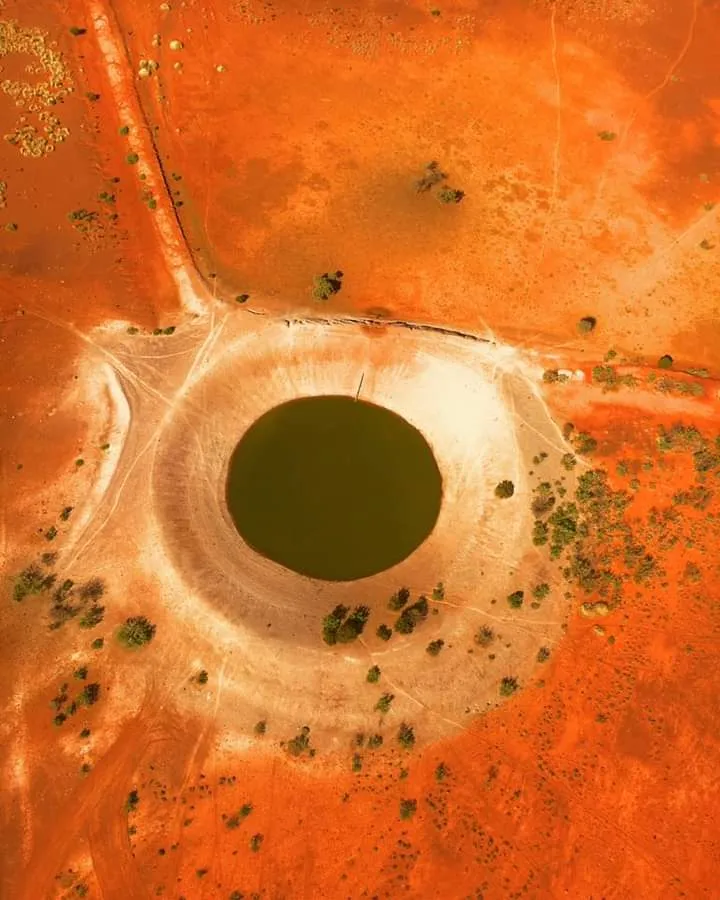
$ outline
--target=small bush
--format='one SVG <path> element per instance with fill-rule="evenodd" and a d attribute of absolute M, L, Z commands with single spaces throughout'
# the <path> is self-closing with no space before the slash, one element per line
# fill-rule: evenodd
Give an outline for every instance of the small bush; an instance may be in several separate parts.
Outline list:
<path fill-rule="evenodd" d="M 46 575 L 37 565 L 30 565 L 19 574 L 16 578 L 13 587 L 13 598 L 16 602 L 20 602 L 28 596 L 35 596 L 47 591 L 55 584 L 56 576 L 52 574 Z"/>
<path fill-rule="evenodd" d="M 524 591 L 518 590 L 507 596 L 507 601 L 511 608 L 516 609 L 522 607 L 524 600 Z"/>
<path fill-rule="evenodd" d="M 432 641 L 428 644 L 426 648 L 426 652 L 430 655 L 434 657 L 438 656 L 442 649 L 445 643 L 443 639 L 437 639 Z"/>
<path fill-rule="evenodd" d="M 494 493 L 496 497 L 503 499 L 513 497 L 515 490 L 513 482 L 509 480 L 503 480 L 496 485 Z"/>
<path fill-rule="evenodd" d="M 264 838 L 263 834 L 257 833 L 252 836 L 249 843 L 250 848 L 252 852 L 258 852 L 261 848 Z"/>
<path fill-rule="evenodd" d="M 90 629 L 100 624 L 104 617 L 105 607 L 95 604 L 92 605 L 83 615 L 78 622 L 79 626 L 84 629 Z"/>
<path fill-rule="evenodd" d="M 260 720 L 255 724 L 254 729 L 254 733 L 259 736 L 261 736 L 265 734 L 267 730 L 267 724 L 265 720 Z"/>
<path fill-rule="evenodd" d="M 437 782 L 442 782 L 447 778 L 450 773 L 448 768 L 444 763 L 440 763 L 435 770 L 435 778 Z"/>
<path fill-rule="evenodd" d="M 548 583 L 543 582 L 538 584 L 534 587 L 532 592 L 535 599 L 538 600 L 542 600 L 546 598 L 550 592 L 550 587 Z"/>
<path fill-rule="evenodd" d="M 392 595 L 388 603 L 388 608 L 391 610 L 396 612 L 402 609 L 407 603 L 410 598 L 410 590 L 406 587 L 402 587 L 399 591 Z"/>
<path fill-rule="evenodd" d="M 67 521 L 73 511 L 74 507 L 68 506 L 63 508 L 63 509 L 60 513 L 59 518 L 63 521 Z"/>
<path fill-rule="evenodd" d="M 403 820 L 411 819 L 415 815 L 417 808 L 417 801 L 413 799 L 405 799 L 400 801 L 399 810 L 400 818 Z"/>
<path fill-rule="evenodd" d="M 601 141 L 609 142 L 615 140 L 617 136 L 617 133 L 607 130 L 601 130 L 597 135 Z"/>
<path fill-rule="evenodd" d="M 382 714 L 386 714 L 390 709 L 395 695 L 391 693 L 385 693 L 380 697 L 375 706 L 375 710 L 378 711 Z"/>
<path fill-rule="evenodd" d="M 367 682 L 372 683 L 376 683 L 380 680 L 381 670 L 377 665 L 373 665 L 368 671 L 366 677 Z"/>
<path fill-rule="evenodd" d="M 134 648 L 142 646 L 150 642 L 154 637 L 157 627 L 144 616 L 128 617 L 118 633 L 118 640 L 128 648 Z"/>
<path fill-rule="evenodd" d="M 501 681 L 499 690 L 501 695 L 507 697 L 512 695 L 518 690 L 519 686 L 517 679 L 511 676 L 504 676 Z"/>
<path fill-rule="evenodd" d="M 414 186 L 417 193 L 423 193 L 432 189 L 432 187 L 446 179 L 447 177 L 441 170 L 438 162 L 432 161 L 425 166 L 423 176 L 415 182 Z"/>
<path fill-rule="evenodd" d="M 207 683 L 209 678 L 208 672 L 205 670 L 200 670 L 195 677 L 195 681 L 199 684 L 203 685 Z"/>
<path fill-rule="evenodd" d="M 101 688 L 100 684 L 96 683 L 90 683 L 85 686 L 77 699 L 77 704 L 81 706 L 90 706 L 95 704 L 99 700 Z"/>
<path fill-rule="evenodd" d="M 439 202 L 443 204 L 457 204 L 461 202 L 465 195 L 463 191 L 447 187 L 444 187 L 438 191 L 437 197 Z"/>
<path fill-rule="evenodd" d="M 100 637 L 92 641 L 91 648 L 97 650 L 102 649 L 104 645 L 104 638 Z"/>
<path fill-rule="evenodd" d="M 83 666 L 74 671 L 73 677 L 79 680 L 86 680 L 88 675 L 88 666 Z"/>
<path fill-rule="evenodd" d="M 540 663 L 545 662 L 550 656 L 550 650 L 546 647 L 543 646 L 538 650 L 536 659 Z"/>
<path fill-rule="evenodd" d="M 139 794 L 137 790 L 133 790 L 129 792 L 124 806 L 125 812 L 130 813 L 137 811 L 139 803 Z"/>
<path fill-rule="evenodd" d="M 307 751 L 310 751 L 310 737 L 309 739 L 310 730 L 309 726 L 303 726 L 300 732 L 291 740 L 287 744 L 287 750 L 292 755 L 298 757 Z"/>
<path fill-rule="evenodd" d="M 383 739 L 382 735 L 376 733 L 372 735 L 368 738 L 367 745 L 369 749 L 378 749 L 383 743 Z"/>
<path fill-rule="evenodd" d="M 575 456 L 570 453 L 565 453 L 561 459 L 561 463 L 566 470 L 570 471 L 575 468 L 577 464 L 577 460 Z"/>
<path fill-rule="evenodd" d="M 362 769 L 362 757 L 359 753 L 354 753 L 352 760 L 352 772 L 360 772 Z"/>
<path fill-rule="evenodd" d="M 99 599 L 104 595 L 105 589 L 105 585 L 101 578 L 93 577 L 83 584 L 78 590 L 78 594 L 83 601 L 94 601 Z"/>
<path fill-rule="evenodd" d="M 81 730 L 79 734 L 80 738 L 86 739 L 90 736 L 91 732 L 89 728 L 86 727 Z"/>
<path fill-rule="evenodd" d="M 385 624 L 381 624 L 376 630 L 376 636 L 384 641 L 389 641 L 391 638 L 393 633 L 391 628 Z"/>
<path fill-rule="evenodd" d="M 445 598 L 445 588 L 443 582 L 438 582 L 436 586 L 432 592 L 432 599 L 435 601 L 443 601 Z"/>
<path fill-rule="evenodd" d="M 495 635 L 493 630 L 490 626 L 484 625 L 478 629 L 474 639 L 476 644 L 482 647 L 487 647 L 493 642 Z"/>
<path fill-rule="evenodd" d="M 313 295 L 314 299 L 324 301 L 329 299 L 341 290 L 343 273 L 339 271 L 332 273 L 325 273 L 314 278 L 313 283 Z"/>
<path fill-rule="evenodd" d="M 82 27 L 73 26 L 69 28 L 70 34 L 74 36 L 81 36 L 86 34 L 87 29 Z"/>
<path fill-rule="evenodd" d="M 668 369 L 672 367 L 673 363 L 673 357 L 667 354 L 666 354 L 659 358 L 658 366 L 663 369 Z"/>
<path fill-rule="evenodd" d="M 131 165 L 136 165 L 139 161 L 139 156 L 136 152 L 132 152 L 126 156 L 126 162 Z"/>
<path fill-rule="evenodd" d="M 239 827 L 242 821 L 250 815 L 254 808 L 251 803 L 246 803 L 234 814 L 225 820 L 225 824 L 227 828 L 233 830 Z"/>
<path fill-rule="evenodd" d="M 577 326 L 578 330 L 581 334 L 588 334 L 594 331 L 596 327 L 597 321 L 595 317 L 587 316 L 580 319 Z"/>
<path fill-rule="evenodd" d="M 405 608 L 402 612 L 395 624 L 394 629 L 397 633 L 407 634 L 411 633 L 419 622 L 427 618 L 429 611 L 429 605 L 426 597 L 421 596 L 417 602 Z"/>
<path fill-rule="evenodd" d="M 235 299 L 237 303 L 243 304 L 247 302 L 250 298 L 250 294 L 239 294 L 241 295 L 237 295 Z"/>
<path fill-rule="evenodd" d="M 403 721 L 399 727 L 397 735 L 397 739 L 400 745 L 405 749 L 412 749 L 416 740 L 413 727 Z"/>

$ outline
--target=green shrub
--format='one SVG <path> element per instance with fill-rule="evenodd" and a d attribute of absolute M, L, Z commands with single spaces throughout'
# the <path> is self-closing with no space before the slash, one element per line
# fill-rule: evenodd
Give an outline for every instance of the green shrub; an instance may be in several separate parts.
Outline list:
<path fill-rule="evenodd" d="M 389 641 L 391 638 L 393 633 L 391 628 L 385 624 L 382 624 L 377 628 L 376 633 L 377 637 L 384 641 Z"/>
<path fill-rule="evenodd" d="M 339 271 L 332 273 L 324 273 L 314 278 L 313 283 L 313 295 L 314 299 L 324 301 L 329 299 L 341 290 L 343 273 Z"/>
<path fill-rule="evenodd" d="M 587 316 L 580 319 L 577 326 L 578 330 L 581 334 L 588 334 L 595 330 L 597 323 L 596 317 Z"/>
<path fill-rule="evenodd" d="M 134 648 L 142 646 L 150 642 L 153 638 L 156 632 L 156 626 L 143 616 L 137 616 L 133 617 L 128 617 L 118 633 L 118 640 L 128 648 Z"/>
<path fill-rule="evenodd" d="M 33 596 L 38 595 L 47 591 L 55 585 L 56 577 L 54 574 L 46 574 L 37 566 L 33 564 L 25 568 L 15 579 L 13 587 L 13 598 L 16 602 L 20 602 L 29 596 Z"/>
<path fill-rule="evenodd" d="M 81 36 L 86 34 L 87 29 L 82 27 L 73 26 L 69 28 L 70 34 L 74 36 Z"/>
<path fill-rule="evenodd" d="M 97 650 L 102 649 L 104 645 L 104 638 L 100 637 L 92 641 L 91 648 Z"/>
<path fill-rule="evenodd" d="M 416 740 L 413 727 L 403 721 L 399 727 L 397 735 L 398 743 L 405 749 L 412 749 Z"/>
<path fill-rule="evenodd" d="M 383 743 L 383 739 L 382 735 L 376 733 L 372 735 L 368 738 L 367 745 L 369 749 L 378 749 Z"/>
<path fill-rule="evenodd" d="M 382 714 L 388 713 L 394 699 L 394 694 L 390 693 L 384 693 L 377 702 L 374 709 Z"/>
<path fill-rule="evenodd" d="M 523 606 L 524 598 L 524 591 L 518 590 L 508 595 L 507 600 L 511 608 L 517 609 Z"/>
<path fill-rule="evenodd" d="M 465 195 L 463 191 L 447 187 L 444 187 L 438 191 L 437 196 L 439 202 L 443 204 L 457 204 L 461 202 Z"/>
<path fill-rule="evenodd" d="M 255 724 L 254 729 L 254 734 L 261 736 L 265 734 L 267 730 L 267 724 L 265 720 L 260 720 Z"/>
<path fill-rule="evenodd" d="M 366 677 L 367 682 L 372 683 L 376 683 L 380 680 L 381 670 L 377 665 L 373 665 L 368 671 Z"/>
<path fill-rule="evenodd" d="M 362 769 L 362 757 L 359 753 L 354 753 L 352 760 L 352 772 L 360 772 Z"/>
<path fill-rule="evenodd" d="M 443 582 L 438 582 L 436 586 L 432 592 L 432 599 L 435 601 L 443 601 L 445 597 L 445 588 Z"/>
<path fill-rule="evenodd" d="M 97 626 L 103 620 L 106 607 L 94 604 L 83 614 L 78 623 L 82 629 L 90 629 Z"/>
<path fill-rule="evenodd" d="M 310 730 L 309 726 L 303 726 L 300 732 L 292 739 L 287 744 L 287 751 L 293 756 L 300 757 L 303 753 L 310 751 L 310 737 L 309 739 Z"/>
<path fill-rule="evenodd" d="M 426 618 L 429 613 L 429 605 L 426 597 L 421 596 L 417 602 L 405 608 L 395 623 L 394 630 L 403 634 L 408 634 L 412 632 L 417 624 Z"/>
<path fill-rule="evenodd" d="M 490 626 L 484 625 L 478 629 L 474 639 L 476 644 L 483 647 L 489 646 L 493 641 L 495 636 L 493 630 Z"/>
<path fill-rule="evenodd" d="M 200 670 L 195 677 L 195 681 L 199 684 L 203 685 L 207 683 L 209 679 L 209 676 L 207 670 Z"/>
<path fill-rule="evenodd" d="M 139 794 L 137 790 L 133 790 L 129 792 L 124 806 L 125 812 L 129 813 L 137 811 L 139 803 Z"/>
<path fill-rule="evenodd" d="M 515 490 L 513 482 L 509 480 L 503 480 L 496 485 L 494 493 L 496 497 L 503 499 L 513 497 Z"/>
<path fill-rule="evenodd" d="M 546 661 L 550 656 L 550 650 L 544 646 L 538 649 L 537 656 L 537 661 L 541 663 Z"/>
<path fill-rule="evenodd" d="M 131 165 L 136 165 L 139 161 L 139 156 L 136 152 L 132 152 L 126 156 L 126 162 Z"/>
<path fill-rule="evenodd" d="M 96 683 L 90 683 L 85 686 L 77 699 L 77 704 L 81 706 L 92 706 L 99 700 L 101 688 L 100 684 Z"/>
<path fill-rule="evenodd" d="M 511 676 L 504 676 L 501 681 L 499 690 L 501 695 L 507 697 L 512 695 L 518 690 L 519 686 L 517 679 Z"/>
<path fill-rule="evenodd" d="M 437 782 L 441 782 L 445 780 L 450 774 L 449 770 L 445 764 L 441 762 L 435 769 L 435 778 Z"/>
<path fill-rule="evenodd" d="M 534 598 L 538 600 L 543 600 L 548 596 L 550 592 L 550 588 L 549 584 L 544 582 L 545 583 L 540 583 L 535 586 L 532 591 Z"/>
<path fill-rule="evenodd" d="M 399 591 L 392 595 L 388 603 L 388 608 L 393 611 L 399 611 L 406 605 L 410 597 L 410 590 L 406 587 L 402 587 Z"/>
<path fill-rule="evenodd" d="M 226 828 L 233 830 L 238 828 L 244 819 L 250 815 L 254 808 L 251 803 L 246 803 L 234 814 L 228 817 L 225 821 Z"/>
<path fill-rule="evenodd" d="M 443 639 L 437 639 L 432 641 L 428 644 L 426 648 L 426 652 L 430 655 L 434 657 L 438 656 L 442 649 L 445 643 Z"/>
<path fill-rule="evenodd" d="M 249 843 L 250 848 L 252 852 L 258 852 L 261 848 L 264 838 L 263 834 L 257 833 L 252 836 Z"/>

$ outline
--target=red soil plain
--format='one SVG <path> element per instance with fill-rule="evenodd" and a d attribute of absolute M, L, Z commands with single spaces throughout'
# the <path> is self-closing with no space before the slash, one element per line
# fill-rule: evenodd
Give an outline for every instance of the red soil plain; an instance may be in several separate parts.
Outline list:
<path fill-rule="evenodd" d="M 716 898 L 720 876 L 717 804 L 720 770 L 718 548 L 720 195 L 720 7 L 715 3 L 507 3 L 280 0 L 98 0 L 0 3 L 3 135 L 46 126 L 11 82 L 36 84 L 38 57 L 73 89 L 48 108 L 68 134 L 38 158 L 21 154 L 18 140 L 0 144 L 0 505 L 3 789 L 0 894 L 3 898 L 440 898 Z M 76 545 L 92 555 L 92 528 L 73 533 L 58 511 L 93 504 L 108 435 L 96 431 L 98 397 L 86 387 L 85 356 L 122 370 L 122 356 L 105 351 L 98 330 L 117 322 L 142 332 L 193 325 L 212 309 L 237 319 L 324 317 L 361 321 L 380 346 L 394 321 L 476 334 L 536 359 L 538 386 L 555 421 L 596 439 L 581 459 L 584 471 L 605 470 L 610 492 L 625 492 L 624 530 L 612 532 L 621 593 L 609 602 L 596 582 L 567 572 L 564 635 L 515 695 L 449 734 L 405 750 L 393 738 L 399 722 L 390 717 L 380 749 L 357 748 L 349 734 L 295 759 L 281 745 L 294 731 L 253 731 L 259 716 L 229 725 L 221 652 L 202 651 L 209 682 L 201 687 L 173 664 L 191 658 L 200 638 L 163 603 L 166 572 L 147 572 L 132 528 L 117 531 L 116 561 L 75 573 Z M 50 550 L 57 553 L 59 579 L 101 576 L 107 584 L 105 619 L 94 629 L 49 628 L 47 595 L 13 601 L 13 577 Z M 101 698 L 56 727 L 51 700 L 83 665 Z M 113 635 L 127 615 L 146 614 L 158 627 L 150 645 L 130 652 Z M 465 196 L 455 205 L 413 186 L 432 159 Z M 343 289 L 319 309 L 312 296 L 313 276 L 341 269 Z M 583 550 L 599 559 L 606 532 L 590 527 Z M 582 372 L 583 378 L 542 382 L 542 369 Z M 442 650 L 474 657 L 487 651 L 471 644 Z M 162 336 L 160 353 L 172 358 L 177 335 Z M 582 316 L 597 318 L 591 334 L 578 334 Z M 400 817 L 402 801 L 416 801 L 414 816 Z M 141 59 L 159 63 L 140 78 Z"/>

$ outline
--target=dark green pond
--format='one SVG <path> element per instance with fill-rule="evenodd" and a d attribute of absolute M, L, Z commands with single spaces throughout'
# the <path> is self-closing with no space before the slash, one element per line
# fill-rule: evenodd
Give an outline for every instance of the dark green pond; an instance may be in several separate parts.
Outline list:
<path fill-rule="evenodd" d="M 417 429 L 387 409 L 346 396 L 323 396 L 298 399 L 272 409 L 251 426 L 233 452 L 228 470 L 227 495 L 228 509 L 241 536 L 255 551 L 303 575 L 334 581 L 353 580 L 375 574 L 405 559 L 431 532 L 438 517 L 442 496 L 442 479 L 430 447 Z"/>

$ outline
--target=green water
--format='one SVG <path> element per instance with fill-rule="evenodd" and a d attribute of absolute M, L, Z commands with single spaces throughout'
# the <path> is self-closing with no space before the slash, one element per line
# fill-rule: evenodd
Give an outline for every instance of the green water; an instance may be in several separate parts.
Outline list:
<path fill-rule="evenodd" d="M 253 424 L 236 447 L 230 460 L 227 483 L 227 503 L 238 532 L 255 551 L 303 575 L 334 581 L 348 581 L 375 574 L 405 559 L 431 533 L 439 513 L 442 495 L 442 479 L 430 447 L 418 430 L 396 414 L 378 406 L 341 395 L 297 399 L 272 409 Z"/>

